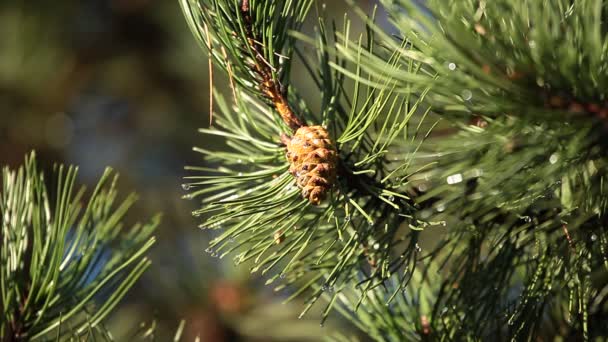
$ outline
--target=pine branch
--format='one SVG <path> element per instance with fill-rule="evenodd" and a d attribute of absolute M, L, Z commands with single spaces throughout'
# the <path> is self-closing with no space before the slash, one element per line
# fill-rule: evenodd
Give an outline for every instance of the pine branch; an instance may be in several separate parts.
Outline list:
<path fill-rule="evenodd" d="M 439 290 L 439 280 L 435 270 L 424 273 L 417 270 L 406 274 L 411 279 L 407 287 L 402 287 L 399 274 L 394 276 L 385 282 L 385 286 L 369 291 L 362 300 L 356 293 L 346 292 L 339 297 L 339 303 L 336 308 L 358 328 L 376 341 L 405 341 L 428 340 L 436 339 L 442 336 L 438 331 L 433 331 L 430 325 L 433 301 Z M 334 341 L 349 340 L 340 331 L 331 336 Z"/>
<path fill-rule="evenodd" d="M 215 96 L 217 108 L 215 128 L 200 130 L 204 134 L 224 139 L 228 152 L 196 148 L 212 168 L 190 167 L 186 169 L 207 174 L 188 176 L 184 188 L 191 191 L 185 198 L 202 198 L 202 208 L 192 214 L 206 218 L 201 227 L 208 229 L 222 229 L 223 233 L 211 243 L 209 252 L 220 257 L 237 252 L 236 263 L 254 262 L 252 270 L 271 275 L 268 283 L 283 282 L 277 287 L 296 286 L 296 294 L 308 292 L 309 302 L 302 315 L 326 292 L 333 298 L 325 312 L 329 313 L 337 295 L 355 282 L 365 292 L 381 285 L 383 280 L 409 263 L 415 263 L 417 232 L 430 225 L 415 218 L 409 183 L 413 153 L 425 138 L 428 126 L 412 124 L 411 119 L 420 108 L 418 96 L 373 90 L 362 82 L 356 82 L 352 92 L 346 92 L 343 75 L 331 69 L 331 63 L 342 65 L 365 77 L 372 77 L 337 57 L 332 59 L 325 49 L 334 42 L 323 20 L 319 20 L 319 33 L 313 41 L 317 55 L 312 57 L 298 53 L 311 76 L 316 81 L 322 101 L 320 113 L 311 113 L 290 82 L 289 75 L 277 71 L 277 79 L 289 89 L 289 104 L 300 104 L 298 111 L 307 122 L 322 123 L 336 149 L 338 159 L 335 184 L 329 188 L 324 202 L 299 197 L 300 176 L 293 174 L 302 170 L 293 157 L 293 143 L 300 133 L 296 132 L 284 149 L 279 142 L 284 131 L 282 122 L 276 120 L 277 106 L 264 95 L 263 76 L 246 60 L 255 60 L 255 55 L 248 47 L 246 30 L 235 28 L 247 26 L 242 14 L 243 2 L 213 1 L 191 1 L 184 4 L 186 17 L 203 47 L 211 46 L 215 61 L 236 84 L 233 108 L 219 93 Z M 293 22 L 300 23 L 310 2 L 301 2 L 281 11 L 286 16 L 278 16 L 270 2 L 249 2 L 249 13 L 255 13 L 253 28 L 265 39 L 260 47 L 268 66 L 275 66 L 277 52 L 281 51 L 288 66 L 292 57 L 283 51 L 297 51 L 294 38 L 298 33 L 287 36 L 284 30 Z M 393 153 L 405 139 L 411 147 L 411 154 Z M 223 49 L 229 52 L 230 67 L 221 53 Z M 209 28 L 212 44 L 208 44 L 205 26 Z M 364 36 L 356 45 L 364 50 Z M 320 126 L 303 126 L 298 130 L 315 128 Z M 284 157 L 287 148 L 289 161 Z"/>
<path fill-rule="evenodd" d="M 441 337 L 458 340 L 509 336 L 513 339 L 561 335 L 584 338 L 606 335 L 599 323 L 606 309 L 605 155 L 603 149 L 602 106 L 582 105 L 586 119 L 573 115 L 572 104 L 602 99 L 603 94 L 576 85 L 553 88 L 547 84 L 561 84 L 558 69 L 541 69 L 540 62 L 522 49 L 514 49 L 509 39 L 519 27 L 503 24 L 502 11 L 529 16 L 529 22 L 558 21 L 570 23 L 571 18 L 553 18 L 564 13 L 561 0 L 545 14 L 538 5 L 525 2 L 429 1 L 426 10 L 408 0 L 386 2 L 403 39 L 387 35 L 362 13 L 367 23 L 367 34 L 352 42 L 349 23 L 330 34 L 323 20 L 319 20 L 317 37 L 308 38 L 294 30 L 290 35 L 314 47 L 318 54 L 311 59 L 290 40 L 285 46 L 274 41 L 283 35 L 272 28 L 286 27 L 287 17 L 277 17 L 266 2 L 247 3 L 251 19 L 242 11 L 244 3 L 219 1 L 189 2 L 184 11 L 195 33 L 236 85 L 233 108 L 217 93 L 219 126 L 202 132 L 224 138 L 229 152 L 198 149 L 214 167 L 188 169 L 208 174 L 188 177 L 188 198 L 203 196 L 201 209 L 193 213 L 207 217 L 203 228 L 224 228 L 224 232 L 212 242 L 210 252 L 222 256 L 237 251 L 236 264 L 253 261 L 252 270 L 265 274 L 277 270 L 267 283 L 283 280 L 277 288 L 296 287 L 292 298 L 309 291 L 307 310 L 322 296 L 329 300 L 322 319 L 336 306 L 379 340 Z M 268 90 L 278 84 L 289 88 L 288 103 L 306 122 L 323 123 L 337 154 L 336 180 L 325 202 L 297 198 L 300 166 L 294 157 L 293 138 L 278 138 L 285 132 L 281 112 Z M 310 113 L 285 73 L 269 82 L 263 68 L 274 69 L 277 51 L 296 51 L 317 87 L 323 101 L 320 113 Z M 427 103 L 440 116 L 449 120 L 461 134 L 431 139 Z M 428 227 L 444 221 L 450 229 L 428 253 L 418 245 Z M 597 19 L 580 24 L 592 7 L 581 5 L 567 32 L 592 32 L 581 26 L 598 27 Z M 580 53 L 601 69 L 602 60 L 591 49 Z M 542 25 L 529 25 L 541 37 L 554 35 Z M 280 139 L 287 146 L 288 160 L 284 160 Z M 584 41 L 596 43 L 602 39 L 590 34 Z M 354 81 L 352 93 L 346 91 L 349 77 Z M 252 36 L 264 41 L 252 48 Z M 569 37 L 572 48 L 580 38 Z M 402 325 L 415 325 L 416 329 L 402 329 Z"/>
<path fill-rule="evenodd" d="M 567 229 L 550 211 L 542 216 L 538 215 L 529 222 L 507 214 L 484 223 L 470 224 L 464 229 L 449 224 L 449 234 L 431 252 L 421 251 L 422 267 L 403 274 L 411 279 L 406 287 L 399 287 L 402 275 L 395 275 L 382 286 L 368 292 L 358 302 L 356 294 L 345 292 L 339 298 L 339 311 L 377 341 L 427 340 L 444 339 L 456 340 L 523 339 L 533 336 L 548 340 L 566 336 L 576 339 L 606 336 L 601 317 L 605 317 L 605 280 L 600 280 L 603 260 L 597 257 L 598 237 L 584 241 L 562 239 Z"/>
<path fill-rule="evenodd" d="M 386 58 L 380 51 L 399 54 L 403 65 L 412 62 L 421 64 L 422 73 L 413 74 L 397 67 L 391 75 L 403 90 L 408 86 L 420 89 L 433 85 L 427 99 L 432 101 L 434 111 L 450 117 L 467 117 L 471 114 L 499 117 L 506 113 L 536 121 L 553 121 L 566 120 L 584 125 L 606 117 L 608 112 L 603 103 L 606 99 L 602 90 L 608 80 L 602 72 L 606 67 L 605 55 L 608 43 L 601 17 L 605 15 L 606 7 L 602 0 L 583 1 L 557 0 L 548 5 L 542 2 L 529 3 L 524 1 L 479 1 L 475 0 L 455 1 L 429 1 L 423 6 L 408 0 L 388 0 L 383 2 L 403 37 L 398 40 L 376 27 L 376 32 L 381 38 L 381 48 L 361 59 L 361 65 L 368 71 L 383 71 Z M 341 50 L 350 60 L 354 60 L 356 51 Z M 402 49 L 402 41 L 406 41 L 408 45 Z"/>
<path fill-rule="evenodd" d="M 449 232 L 429 258 L 430 266 L 437 265 L 445 275 L 441 289 L 436 295 L 434 313 L 428 317 L 430 330 L 457 340 L 508 336 L 514 339 L 528 339 L 539 336 L 551 339 L 560 336 L 583 340 L 607 335 L 599 317 L 606 316 L 606 243 L 606 185 L 605 123 L 604 58 L 608 32 L 600 19 L 606 12 L 604 1 L 565 1 L 543 2 L 513 1 L 427 1 L 424 6 L 414 1 L 385 1 L 394 24 L 404 37 L 397 39 L 376 26 L 377 46 L 371 53 L 356 47 L 339 45 L 328 50 L 350 61 L 360 61 L 361 68 L 374 76 L 392 66 L 389 78 L 382 76 L 364 79 L 338 65 L 332 67 L 345 75 L 379 89 L 387 89 L 385 83 L 396 84 L 390 91 L 426 92 L 424 99 L 435 113 L 451 122 L 459 134 L 433 137 L 415 156 L 417 166 L 429 166 L 411 178 L 423 193 L 416 198 L 423 208 L 418 216 L 433 220 L 448 219 Z M 416 65 L 418 73 L 409 72 L 404 66 Z M 443 307 L 448 309 L 443 316 L 436 315 Z M 409 318 L 415 313 L 401 312 Z"/>
<path fill-rule="evenodd" d="M 5 168 L 3 172 L 0 211 L 2 218 L 1 278 L 2 314 L 4 319 L 0 321 L 0 336 L 5 340 L 31 340 L 69 334 L 80 336 L 97 327 L 151 263 L 144 255 L 154 243 L 154 238 L 150 236 L 158 222 L 158 216 L 146 225 L 137 224 L 123 233 L 123 217 L 135 200 L 134 194 L 116 205 L 116 177 L 107 169 L 86 203 L 84 188 L 75 189 L 76 167 L 55 166 L 53 181 L 56 188 L 48 191 L 44 176 L 37 168 L 34 153 L 27 158 L 24 166 L 15 171 Z"/>
<path fill-rule="evenodd" d="M 287 126 L 295 131 L 305 123 L 292 109 L 287 98 L 287 86 L 281 82 L 289 72 L 293 38 L 287 35 L 289 30 L 298 29 L 312 3 L 310 0 L 283 3 L 274 5 L 260 4 L 256 1 L 228 1 L 208 0 L 204 1 L 182 0 L 181 5 L 191 28 L 204 47 L 211 48 L 211 54 L 216 64 L 229 73 L 231 78 L 256 97 L 272 104 Z M 219 50 L 215 49 L 218 45 L 223 47 Z M 209 31 L 210 27 L 212 31 L 212 36 Z"/>

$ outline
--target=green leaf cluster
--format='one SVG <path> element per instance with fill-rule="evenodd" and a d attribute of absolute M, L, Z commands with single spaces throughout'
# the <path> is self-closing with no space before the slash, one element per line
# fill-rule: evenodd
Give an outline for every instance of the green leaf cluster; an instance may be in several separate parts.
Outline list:
<path fill-rule="evenodd" d="M 0 335 L 3 340 L 45 340 L 71 336 L 99 335 L 103 332 L 102 322 L 151 263 L 145 255 L 155 241 L 151 235 L 159 220 L 156 216 L 151 222 L 127 227 L 123 223 L 125 215 L 136 199 L 133 194 L 121 201 L 117 201 L 116 177 L 110 169 L 106 170 L 91 194 L 87 195 L 84 189 L 75 186 L 77 167 L 54 166 L 53 178 L 46 178 L 36 165 L 34 153 L 26 158 L 25 165 L 15 170 L 4 168 L 0 196 L 0 212 L 2 219 L 0 258 L 0 286 L 2 318 L 0 322 Z"/>
<path fill-rule="evenodd" d="M 446 217 L 449 231 L 428 254 L 427 267 L 440 269 L 441 278 L 423 276 L 419 285 L 433 295 L 432 311 L 405 312 L 396 307 L 386 309 L 384 321 L 397 314 L 418 318 L 423 313 L 429 323 L 428 334 L 418 328 L 418 338 L 467 339 L 508 338 L 512 339 L 553 338 L 589 339 L 606 337 L 604 321 L 608 310 L 607 291 L 606 187 L 605 100 L 607 28 L 604 22 L 608 7 L 605 1 L 429 1 L 423 5 L 413 0 L 383 1 L 398 34 L 394 37 L 375 25 L 379 48 L 360 59 L 361 49 L 335 49 L 350 61 L 361 61 L 361 67 L 375 76 L 389 69 L 395 92 L 425 91 L 424 103 L 452 126 L 428 140 L 417 155 L 420 165 L 426 165 L 430 159 L 437 162 L 411 178 L 423 192 L 416 199 L 423 209 L 419 212 L 422 217 Z M 385 89 L 386 76 L 369 81 L 376 88 Z M 375 324 L 360 314 L 357 318 L 368 327 Z M 405 68 L 414 63 L 420 70 L 413 74 Z M 389 338 L 393 332 L 384 332 L 383 338 Z M 398 62 L 388 63 L 396 54 Z"/>
<path fill-rule="evenodd" d="M 236 73 L 237 66 L 224 68 L 236 85 L 231 102 L 220 94 L 215 94 L 217 112 L 213 128 L 200 130 L 206 135 L 218 137 L 225 141 L 225 146 L 217 150 L 194 148 L 204 155 L 208 167 L 186 167 L 192 171 L 204 174 L 188 176 L 184 188 L 190 191 L 185 198 L 201 198 L 202 208 L 192 214 L 206 218 L 201 228 L 222 230 L 222 234 L 212 241 L 209 252 L 220 257 L 232 252 L 236 253 L 235 263 L 253 262 L 252 271 L 270 275 L 268 283 L 280 282 L 276 289 L 288 287 L 297 289 L 292 297 L 308 291 L 309 302 L 303 313 L 325 292 L 332 298 L 325 312 L 327 316 L 341 289 L 356 286 L 365 291 L 371 290 L 416 258 L 418 232 L 430 224 L 414 217 L 414 204 L 406 189 L 410 188 L 407 177 L 414 159 L 414 151 L 426 137 L 430 128 L 410 119 L 417 113 L 425 110 L 419 106 L 421 95 L 395 94 L 388 90 L 376 90 L 357 80 L 348 90 L 345 86 L 345 76 L 331 68 L 333 64 L 346 66 L 347 62 L 328 53 L 328 48 L 337 42 L 337 27 L 328 28 L 323 18 L 318 23 L 318 33 L 310 42 L 316 53 L 309 56 L 290 41 L 289 48 L 283 46 L 280 30 L 299 28 L 293 22 L 300 22 L 306 13 L 296 9 L 308 9 L 311 2 L 303 1 L 291 6 L 300 16 L 290 20 L 272 13 L 270 2 L 250 1 L 249 6 L 253 17 L 269 11 L 264 20 L 245 29 L 255 30 L 255 36 L 267 37 L 262 47 L 266 58 L 279 53 L 287 60 L 297 57 L 317 86 L 321 101 L 321 110 L 313 114 L 295 88 L 289 87 L 289 101 L 310 124 L 322 124 L 327 127 L 337 145 L 340 155 L 338 182 L 328 200 L 320 206 L 314 206 L 302 198 L 292 176 L 280 142 L 280 135 L 286 132 L 274 109 L 252 91 L 256 86 L 238 80 L 260 82 L 244 72 Z M 214 55 L 229 45 L 242 47 L 244 38 L 232 33 L 236 27 L 247 27 L 248 23 L 239 11 L 240 1 L 183 1 L 185 13 L 198 38 L 206 34 L 205 25 L 210 25 L 211 50 Z M 368 37 L 353 44 L 361 48 L 372 47 L 373 35 L 369 29 Z M 393 153 L 403 140 L 407 141 L 412 153 L 400 154 Z M 218 63 L 247 56 L 241 51 Z M 362 77 L 372 77 L 359 68 L 353 72 Z M 345 33 L 350 30 L 348 21 L 342 29 Z M 220 37 L 231 37 L 228 43 Z M 278 45 L 284 49 L 273 51 Z M 268 58 L 270 64 L 277 58 Z M 243 68 L 253 68 L 248 63 Z M 404 277 L 402 287 L 408 278 Z"/>
<path fill-rule="evenodd" d="M 588 339 L 608 336 L 604 322 L 608 311 L 608 243 L 606 211 L 606 122 L 608 115 L 606 100 L 608 29 L 604 22 L 608 9 L 604 0 L 511 1 L 460 0 L 387 0 L 382 2 L 398 34 L 392 35 L 375 23 L 375 14 L 359 11 L 366 32 L 353 40 L 349 20 L 342 28 L 327 24 L 319 8 L 316 34 L 312 38 L 297 31 L 310 5 L 307 1 L 292 5 L 294 20 L 276 14 L 274 1 L 250 1 L 249 6 L 253 26 L 239 9 L 241 1 L 213 0 L 181 1 L 194 32 L 235 85 L 231 101 L 216 93 L 219 110 L 216 127 L 202 132 L 224 138 L 225 150 L 195 149 L 205 155 L 207 166 L 189 168 L 205 174 L 188 177 L 189 198 L 201 198 L 202 208 L 193 214 L 205 216 L 203 227 L 224 231 L 212 244 L 210 251 L 221 256 L 236 251 L 236 263 L 253 262 L 252 270 L 266 274 L 276 269 L 269 281 L 296 289 L 292 297 L 311 289 L 307 309 L 322 295 L 328 300 L 324 318 L 333 306 L 378 340 L 446 339 L 451 340 L 556 338 Z M 338 182 L 326 203 L 316 208 L 300 198 L 278 137 L 286 131 L 270 104 L 266 103 L 251 63 L 256 57 L 246 51 L 247 29 L 264 38 L 259 48 L 273 69 L 297 56 L 318 88 L 322 108 L 314 114 L 292 86 L 289 73 L 278 73 L 292 104 L 309 123 L 326 125 L 337 145 L 341 161 Z M 308 56 L 296 41 L 284 38 L 285 31 L 317 52 Z M 446 223 L 446 233 L 426 228 Z"/>

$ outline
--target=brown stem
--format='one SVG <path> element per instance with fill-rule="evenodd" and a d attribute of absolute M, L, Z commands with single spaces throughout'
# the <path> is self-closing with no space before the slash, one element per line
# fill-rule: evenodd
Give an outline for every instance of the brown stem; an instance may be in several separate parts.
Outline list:
<path fill-rule="evenodd" d="M 241 13 L 245 21 L 246 26 L 247 42 L 250 48 L 254 52 L 256 62 L 254 66 L 255 72 L 261 77 L 262 81 L 260 87 L 262 91 L 271 101 L 284 122 L 295 132 L 299 128 L 305 125 L 303 121 L 298 117 L 289 104 L 279 81 L 274 79 L 270 65 L 264 58 L 262 52 L 259 47 L 260 45 L 253 32 L 252 27 L 252 19 L 249 12 L 249 0 L 243 0 L 241 6 Z"/>

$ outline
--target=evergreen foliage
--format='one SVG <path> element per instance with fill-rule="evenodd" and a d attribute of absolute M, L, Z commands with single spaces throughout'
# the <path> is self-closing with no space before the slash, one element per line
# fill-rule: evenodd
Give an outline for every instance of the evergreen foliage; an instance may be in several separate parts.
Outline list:
<path fill-rule="evenodd" d="M 378 30 L 384 50 L 358 58 L 359 50 L 341 51 L 350 60 L 359 62 L 367 71 L 385 71 L 389 65 L 381 62 L 398 51 L 400 61 L 390 74 L 397 88 L 430 89 L 424 98 L 434 111 L 460 131 L 456 134 L 435 139 L 427 145 L 438 161 L 433 168 L 415 177 L 428 180 L 426 193 L 417 198 L 420 203 L 426 202 L 437 212 L 457 220 L 430 259 L 447 270 L 430 316 L 430 331 L 455 338 L 501 337 L 522 338 L 562 336 L 578 340 L 606 336 L 607 290 L 606 273 L 606 162 L 605 145 L 607 109 L 605 89 L 608 31 L 602 20 L 608 13 L 605 1 L 565 1 L 543 2 L 511 1 L 428 1 L 425 7 L 406 1 L 386 1 L 386 5 L 402 37 L 398 40 Z M 414 74 L 404 68 L 413 62 L 421 71 Z M 385 77 L 371 81 L 382 88 Z"/>
<path fill-rule="evenodd" d="M 387 0 L 382 2 L 398 34 L 393 35 L 374 23 L 374 14 L 359 12 L 368 32 L 353 40 L 349 23 L 329 30 L 323 17 L 319 18 L 316 37 L 307 37 L 298 31 L 312 2 L 185 0 L 180 1 L 194 34 L 229 78 L 232 85 L 232 102 L 216 92 L 216 126 L 201 132 L 223 138 L 230 153 L 195 148 L 218 168 L 188 168 L 205 174 L 188 177 L 189 198 L 201 197 L 202 208 L 193 214 L 206 216 L 202 227 L 224 231 L 211 245 L 212 253 L 238 252 L 236 262 L 254 261 L 252 270 L 266 273 L 277 268 L 268 283 L 285 278 L 278 288 L 295 287 L 294 296 L 313 288 L 307 310 L 321 294 L 329 300 L 324 315 L 334 306 L 377 340 L 443 339 L 448 340 L 564 338 L 589 339 L 608 337 L 608 259 L 606 157 L 608 59 L 608 2 L 601 0 L 558 0 L 552 1 L 486 0 Z M 277 84 L 289 107 L 303 123 L 326 126 L 338 149 L 340 170 L 331 196 L 318 207 L 299 197 L 280 136 L 294 129 L 266 90 L 269 79 Z M 291 84 L 289 69 L 295 56 L 301 59 L 318 87 L 322 110 L 313 114 Z M 316 48 L 316 56 L 306 56 L 293 38 Z M 440 241 L 423 252 L 418 243 L 423 237 Z M 429 228 L 447 221 L 447 233 Z M 432 133 L 436 118 L 443 122 Z M 270 79 L 259 71 L 272 70 Z"/>
<path fill-rule="evenodd" d="M 148 223 L 125 227 L 124 218 L 136 199 L 134 193 L 117 203 L 116 177 L 109 168 L 105 171 L 92 193 L 87 197 L 84 187 L 78 189 L 75 184 L 77 168 L 55 165 L 52 179 L 46 178 L 36 165 L 33 152 L 17 170 L 3 168 L 0 208 L 2 222 L 0 258 L 0 283 L 2 318 L 0 322 L 0 336 L 3 341 L 38 340 L 56 340 L 66 338 L 98 338 L 111 341 L 111 335 L 104 329 L 102 322 L 151 263 L 145 256 L 155 240 L 151 235 L 160 217 L 155 217 Z"/>
<path fill-rule="evenodd" d="M 202 46 L 209 48 L 214 61 L 226 71 L 234 87 L 232 105 L 220 94 L 215 94 L 214 128 L 200 130 L 204 134 L 223 138 L 229 152 L 195 148 L 210 163 L 219 163 L 218 168 L 187 167 L 207 174 L 188 176 L 184 188 L 191 191 L 186 198 L 202 198 L 203 208 L 194 212 L 195 216 L 205 215 L 204 228 L 223 229 L 224 233 L 211 242 L 210 252 L 220 257 L 237 250 L 236 264 L 253 261 L 252 271 L 271 275 L 268 284 L 280 279 L 279 289 L 297 283 L 296 296 L 311 288 L 309 303 L 302 314 L 325 292 L 332 296 L 326 314 L 342 288 L 358 282 L 367 290 L 379 285 L 388 275 L 413 262 L 418 249 L 416 242 L 418 231 L 428 224 L 413 217 L 414 205 L 405 189 L 413 153 L 389 154 L 399 139 L 405 139 L 416 147 L 427 133 L 409 120 L 419 108 L 417 97 L 373 89 L 362 82 L 356 82 L 351 93 L 344 89 L 344 76 L 329 67 L 332 62 L 343 64 L 339 57 L 333 58 L 326 51 L 333 40 L 323 21 L 319 22 L 320 31 L 315 43 L 318 53 L 313 60 L 302 58 L 321 92 L 322 106 L 320 113 L 312 113 L 286 77 L 293 58 L 294 38 L 285 38 L 286 33 L 299 27 L 312 1 L 286 2 L 282 5 L 256 1 L 247 2 L 247 11 L 243 11 L 243 2 L 227 1 L 181 1 L 186 17 Z M 262 63 L 277 73 L 273 81 L 280 82 L 281 95 L 286 97 L 292 112 L 305 123 L 326 126 L 339 151 L 338 181 L 328 199 L 318 207 L 302 198 L 291 173 L 280 138 L 293 129 L 272 96 L 265 92 L 267 80 L 255 63 Z M 260 52 L 249 48 L 250 37 L 258 37 Z M 403 222 L 413 228 L 405 232 L 400 228 Z"/>

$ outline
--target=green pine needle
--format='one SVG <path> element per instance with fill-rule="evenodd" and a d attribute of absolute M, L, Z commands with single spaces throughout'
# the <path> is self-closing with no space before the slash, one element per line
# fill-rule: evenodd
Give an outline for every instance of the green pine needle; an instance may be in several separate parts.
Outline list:
<path fill-rule="evenodd" d="M 155 242 L 151 235 L 159 220 L 158 216 L 146 225 L 138 224 L 126 231 L 122 221 L 128 209 L 135 202 L 135 196 L 131 195 L 116 205 L 116 178 L 108 168 L 91 195 L 85 198 L 85 188 L 75 188 L 77 168 L 73 167 L 56 166 L 51 181 L 54 185 L 49 191 L 44 175 L 38 170 L 33 152 L 26 160 L 25 165 L 16 170 L 4 169 L 0 197 L 0 211 L 2 218 L 2 247 L 0 251 L 0 290 L 2 297 L 2 319 L 0 323 L 0 336 L 9 339 L 43 339 L 67 335 L 84 336 L 96 329 L 150 264 L 145 254 Z"/>
<path fill-rule="evenodd" d="M 223 233 L 212 241 L 208 251 L 220 257 L 234 252 L 236 264 L 252 263 L 251 270 L 269 276 L 268 283 L 282 282 L 279 287 L 294 286 L 298 293 L 309 290 L 309 304 L 302 314 L 326 291 L 340 291 L 343 287 L 352 285 L 354 279 L 364 273 L 360 287 L 371 289 L 402 267 L 414 250 L 416 236 L 427 224 L 414 218 L 414 206 L 407 177 L 412 173 L 413 152 L 425 138 L 421 125 L 412 125 L 414 115 L 420 111 L 420 96 L 397 94 L 384 90 L 375 91 L 362 82 L 355 82 L 351 91 L 346 92 L 343 75 L 331 69 L 331 64 L 336 63 L 348 68 L 356 67 L 325 53 L 334 35 L 327 31 L 325 22 L 320 20 L 318 34 L 313 41 L 317 53 L 314 57 L 297 52 L 319 89 L 322 105 L 320 113 L 311 113 L 291 85 L 290 102 L 302 104 L 300 113 L 309 122 L 326 125 L 336 143 L 341 157 L 337 183 L 329 197 L 321 206 L 315 207 L 302 197 L 288 168 L 284 147 L 280 143 L 280 134 L 285 131 L 272 106 L 265 103 L 255 89 L 256 80 L 247 64 L 239 65 L 248 55 L 241 48 L 246 37 L 232 34 L 237 28 L 247 24 L 238 13 L 237 2 L 223 1 L 191 1 L 183 8 L 197 38 L 209 26 L 215 62 L 237 83 L 232 106 L 219 94 L 215 94 L 217 112 L 214 127 L 202 133 L 223 139 L 227 148 L 216 151 L 200 148 L 194 150 L 203 154 L 208 164 L 217 165 L 217 169 L 189 167 L 192 171 L 207 171 L 203 176 L 189 176 L 184 186 L 189 192 L 185 198 L 201 198 L 202 208 L 192 214 L 206 217 L 201 227 L 208 229 L 221 229 Z M 252 2 L 251 10 L 267 20 L 257 21 L 253 27 L 266 41 L 261 45 L 269 62 L 273 67 L 278 53 L 291 61 L 299 25 L 290 25 L 302 21 L 310 4 L 306 1 L 280 12 L 286 16 L 276 15 L 270 2 Z M 403 140 L 411 145 L 411 153 L 394 153 Z M 229 71 L 224 58 L 218 58 L 221 49 L 227 50 L 233 64 Z M 288 74 L 282 77 L 283 84 L 289 84 Z M 282 37 L 286 28 L 292 29 L 289 36 Z M 363 50 L 363 39 L 357 45 Z M 201 42 L 206 47 L 208 39 Z"/>
<path fill-rule="evenodd" d="M 292 298 L 308 291 L 307 312 L 321 297 L 328 300 L 322 319 L 335 307 L 378 340 L 444 339 L 463 340 L 507 336 L 512 339 L 551 338 L 559 335 L 585 339 L 608 334 L 601 322 L 606 313 L 607 264 L 605 118 L 607 29 L 602 20 L 608 8 L 602 0 L 512 1 L 457 0 L 420 2 L 405 0 L 383 1 L 399 34 L 392 37 L 374 23 L 375 16 L 358 11 L 366 24 L 366 35 L 352 39 L 350 22 L 330 31 L 321 17 L 314 38 L 297 32 L 310 4 L 292 6 L 291 14 L 265 0 L 249 3 L 256 22 L 251 28 L 239 10 L 242 1 L 183 1 L 185 14 L 202 46 L 210 48 L 215 61 L 235 83 L 232 106 L 217 93 L 217 127 L 202 132 L 223 138 L 226 148 L 216 151 L 200 148 L 208 166 L 189 168 L 205 174 L 188 177 L 189 198 L 201 198 L 202 207 L 193 214 L 205 216 L 203 227 L 223 230 L 209 247 L 213 254 L 237 253 L 235 261 L 269 276 L 268 284 L 282 280 L 278 288 L 294 287 Z M 260 48 L 276 79 L 289 88 L 289 102 L 299 104 L 299 113 L 307 122 L 326 125 L 341 155 L 338 181 L 329 199 L 318 208 L 301 199 L 278 138 L 287 130 L 265 98 L 251 61 L 258 61 L 246 42 L 250 32 L 261 38 Z M 294 51 L 318 88 L 322 108 L 313 114 L 279 66 L 282 61 L 292 65 Z M 314 47 L 316 55 L 308 56 L 295 42 Z M 426 228 L 443 223 L 448 232 L 438 234 Z M 423 249 L 419 246 L 426 238 L 436 242 Z M 445 119 L 441 125 L 431 118 Z"/>

